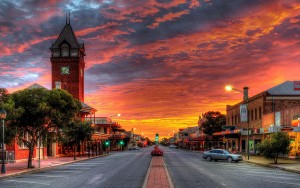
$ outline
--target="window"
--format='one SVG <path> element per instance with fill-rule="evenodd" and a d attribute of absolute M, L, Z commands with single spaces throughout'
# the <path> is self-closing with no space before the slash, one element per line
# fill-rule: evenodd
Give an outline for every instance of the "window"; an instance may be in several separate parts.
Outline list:
<path fill-rule="evenodd" d="M 28 149 L 28 148 L 21 139 L 18 139 L 18 143 L 19 149 Z M 29 139 L 29 135 L 27 131 L 24 135 L 24 132 L 22 138 L 26 138 L 24 139 L 28 141 Z"/>
<path fill-rule="evenodd" d="M 262 114 L 261 110 L 261 107 L 259 107 L 259 119 L 263 118 L 262 117 L 261 112 Z"/>
<path fill-rule="evenodd" d="M 257 108 L 255 108 L 255 120 L 257 120 Z"/>
<path fill-rule="evenodd" d="M 237 123 L 237 115 L 235 115 L 235 126 Z"/>
<path fill-rule="evenodd" d="M 252 122 L 254 119 L 253 114 L 253 110 L 251 110 L 251 118 Z"/>
<path fill-rule="evenodd" d="M 64 57 L 68 57 L 69 55 L 69 47 L 65 42 L 62 46 L 61 44 L 61 56 Z"/>

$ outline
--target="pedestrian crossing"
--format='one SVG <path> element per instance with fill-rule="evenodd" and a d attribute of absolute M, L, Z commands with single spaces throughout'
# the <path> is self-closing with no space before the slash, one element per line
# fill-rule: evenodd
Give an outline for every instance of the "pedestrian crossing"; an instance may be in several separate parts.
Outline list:
<path fill-rule="evenodd" d="M 49 186 L 53 180 L 53 179 L 57 179 L 59 182 L 59 179 L 64 178 L 70 178 L 71 176 L 75 176 L 79 174 L 81 174 L 90 169 L 99 167 L 99 165 L 104 165 L 110 162 L 112 157 L 108 156 L 104 160 L 97 162 L 96 163 L 97 159 L 86 161 L 77 162 L 62 166 L 59 166 L 50 170 L 42 171 L 36 172 L 38 173 L 25 174 L 21 176 L 18 176 L 7 179 L 0 181 L 0 187 L 33 187 Z M 4 183 L 9 183 L 9 186 L 8 186 Z M 2 184 L 5 184 L 5 186 L 2 186 Z"/>
<path fill-rule="evenodd" d="M 253 181 L 257 181 L 258 178 L 262 178 L 263 176 L 263 182 L 272 182 L 272 184 L 282 185 L 284 187 L 290 185 L 290 187 L 300 187 L 300 174 L 284 171 L 280 169 L 277 169 L 259 166 L 260 165 L 250 164 L 245 162 L 235 163 L 228 163 L 220 161 L 221 162 L 206 162 L 205 160 L 206 164 L 207 165 L 215 171 L 216 173 L 220 172 L 230 173 L 232 177 L 237 177 L 241 176 L 245 177 L 249 179 L 253 179 Z"/>

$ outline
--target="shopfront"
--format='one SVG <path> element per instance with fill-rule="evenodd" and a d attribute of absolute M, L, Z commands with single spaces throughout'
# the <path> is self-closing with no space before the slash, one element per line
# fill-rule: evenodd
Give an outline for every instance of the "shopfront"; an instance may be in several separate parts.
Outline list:
<path fill-rule="evenodd" d="M 218 147 L 226 149 L 231 152 L 238 152 L 240 147 L 240 138 L 242 130 L 243 129 L 235 129 L 233 130 L 229 130 L 213 133 L 213 135 L 214 137 L 219 136 L 223 136 L 223 138 L 221 140 L 219 137 L 218 146 Z"/>
<path fill-rule="evenodd" d="M 300 127 L 285 127 L 281 128 L 281 131 L 287 132 L 290 138 L 290 145 L 291 149 L 289 155 L 289 157 L 294 158 L 300 158 Z"/>

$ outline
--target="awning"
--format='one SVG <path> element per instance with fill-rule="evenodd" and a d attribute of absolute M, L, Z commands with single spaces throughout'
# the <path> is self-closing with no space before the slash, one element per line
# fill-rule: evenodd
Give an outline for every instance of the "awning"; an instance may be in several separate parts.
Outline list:
<path fill-rule="evenodd" d="M 92 140 L 98 140 L 99 138 L 99 140 L 103 139 L 107 139 L 111 136 L 109 134 L 99 133 L 94 133 L 92 136 Z"/>
<path fill-rule="evenodd" d="M 219 132 L 213 133 L 213 136 L 225 135 L 232 134 L 241 134 L 242 130 L 243 129 L 237 129 L 233 130 L 228 130 Z"/>

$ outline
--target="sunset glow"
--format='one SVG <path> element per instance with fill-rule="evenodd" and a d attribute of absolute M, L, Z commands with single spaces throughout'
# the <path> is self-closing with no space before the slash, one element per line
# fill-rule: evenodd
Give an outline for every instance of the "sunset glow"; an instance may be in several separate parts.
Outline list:
<path fill-rule="evenodd" d="M 71 25 L 80 42 L 84 42 L 86 51 L 85 88 L 85 102 L 98 110 L 96 115 L 102 117 L 110 117 L 128 131 L 136 128 L 135 132 L 143 134 L 153 139 L 158 131 L 160 138 L 172 135 L 180 128 L 197 125 L 199 115 L 208 111 L 218 111 L 225 113 L 226 105 L 235 104 L 244 97 L 240 92 L 228 92 L 224 89 L 229 83 L 240 91 L 247 85 L 250 97 L 283 82 L 300 80 L 300 2 L 296 0 L 141 0 L 88 1 L 74 0 L 22 1 L 1 0 L 0 5 L 0 44 L 2 48 L 0 55 L 0 88 L 7 88 L 10 93 L 37 83 L 51 90 L 51 80 L 50 47 L 65 25 L 66 13 L 71 11 Z"/>

